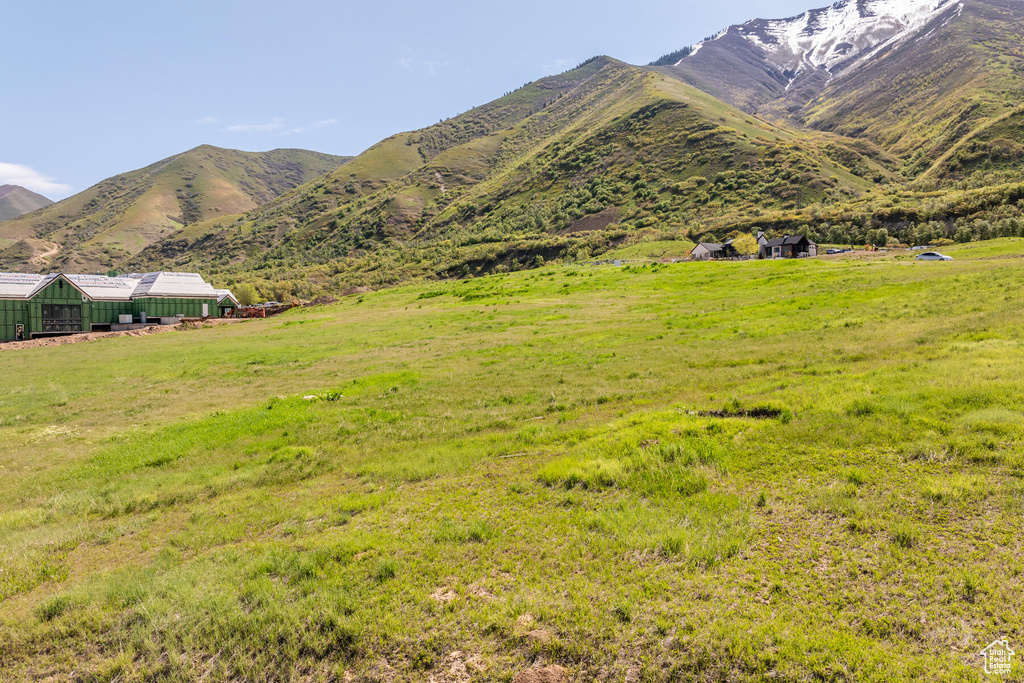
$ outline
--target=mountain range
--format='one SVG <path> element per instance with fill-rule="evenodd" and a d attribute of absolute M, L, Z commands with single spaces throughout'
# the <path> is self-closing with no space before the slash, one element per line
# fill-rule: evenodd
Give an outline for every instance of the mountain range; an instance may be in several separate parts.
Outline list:
<path fill-rule="evenodd" d="M 644 68 L 601 56 L 426 129 L 394 135 L 352 159 L 284 149 L 258 156 L 205 146 L 110 180 L 30 216 L 0 224 L 0 266 L 38 270 L 69 267 L 200 269 L 223 281 L 248 280 L 265 289 L 284 282 L 300 293 L 355 286 L 379 287 L 414 277 L 456 277 L 530 265 L 549 258 L 587 258 L 623 242 L 650 237 L 714 240 L 756 229 L 805 233 L 821 241 L 853 243 L 893 239 L 914 243 L 1024 233 L 1024 40 L 1024 3 L 1008 0 L 844 0 L 785 20 L 756 20 L 727 29 Z"/>
<path fill-rule="evenodd" d="M 15 218 L 52 204 L 51 200 L 39 194 L 17 185 L 0 185 L 0 222 Z"/>
<path fill-rule="evenodd" d="M 301 150 L 282 149 L 264 153 L 252 153 L 201 146 L 137 170 L 106 179 L 83 192 L 31 214 L 0 224 L 0 263 L 31 264 L 42 270 L 55 269 L 88 271 L 113 267 L 146 247 L 199 222 L 219 216 L 249 211 L 335 168 L 348 158 Z"/>
<path fill-rule="evenodd" d="M 689 55 L 666 69 L 689 83 L 749 111 L 788 120 L 797 125 L 872 140 L 912 164 L 909 175 L 924 173 L 943 154 L 987 122 L 1018 106 L 1024 93 L 1024 71 L 1020 27 L 1024 17 L 1024 6 L 1016 0 L 862 0 L 841 2 L 785 20 L 756 20 L 730 28 L 692 48 Z"/>

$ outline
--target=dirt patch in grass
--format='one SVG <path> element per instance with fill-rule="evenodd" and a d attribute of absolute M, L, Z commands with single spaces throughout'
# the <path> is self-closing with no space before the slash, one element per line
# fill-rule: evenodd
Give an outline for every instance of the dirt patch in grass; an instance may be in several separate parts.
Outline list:
<path fill-rule="evenodd" d="M 527 638 L 540 644 L 545 644 L 551 641 L 553 637 L 551 632 L 541 629 L 529 631 L 526 635 Z"/>
<path fill-rule="evenodd" d="M 569 680 L 568 675 L 563 667 L 556 665 L 531 668 L 521 671 L 514 676 L 513 683 L 561 683 Z"/>
<path fill-rule="evenodd" d="M 95 332 L 76 334 L 60 337 L 53 337 L 14 342 L 0 343 L 0 351 L 9 351 L 45 347 L 61 346 L 66 345 L 120 337 L 140 337 L 174 331 L 185 331 L 216 326 L 224 324 L 242 322 L 241 319 L 218 319 L 208 319 L 200 323 L 194 323 L 188 322 L 177 325 L 155 325 L 141 329 L 121 331 Z"/>
<path fill-rule="evenodd" d="M 618 220 L 619 212 L 617 207 L 610 207 L 597 213 L 585 216 L 576 221 L 560 232 L 559 234 L 564 235 L 575 233 L 593 232 L 603 230 Z"/>
<path fill-rule="evenodd" d="M 456 593 L 449 588 L 445 587 L 441 587 L 431 593 L 430 598 L 436 602 L 443 604 L 453 601 L 458 597 Z"/>
<path fill-rule="evenodd" d="M 732 403 L 718 410 L 689 411 L 691 415 L 706 417 L 726 418 L 731 417 L 741 417 L 757 419 L 780 419 L 787 421 L 792 418 L 792 413 L 788 409 L 770 405 L 763 405 L 743 406 L 738 403 Z"/>

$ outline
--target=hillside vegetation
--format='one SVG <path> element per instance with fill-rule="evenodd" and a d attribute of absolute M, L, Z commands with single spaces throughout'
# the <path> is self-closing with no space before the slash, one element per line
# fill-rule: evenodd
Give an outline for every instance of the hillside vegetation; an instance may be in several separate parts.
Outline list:
<path fill-rule="evenodd" d="M 589 257 L 648 227 L 677 234 L 704 232 L 703 222 L 738 213 L 751 215 L 855 197 L 891 177 L 894 162 L 870 144 L 783 129 L 752 117 L 674 79 L 607 58 L 598 58 L 562 75 L 538 81 L 488 105 L 426 129 L 388 139 L 340 169 L 244 216 L 196 225 L 142 252 L 128 263 L 135 269 L 171 262 L 175 268 L 208 270 L 221 278 L 254 277 L 270 283 L 303 273 L 300 292 L 308 295 L 314 288 L 379 287 L 414 277 L 450 277 L 531 266 L 547 259 Z"/>
<path fill-rule="evenodd" d="M 1020 124 L 1024 58 L 1018 32 L 1020 3 L 980 0 L 942 14 L 912 39 L 884 51 L 850 73 L 829 82 L 801 81 L 799 94 L 757 66 L 765 57 L 751 44 L 730 32 L 675 67 L 632 67 L 608 58 L 596 58 L 562 75 L 538 81 L 485 106 L 426 129 L 390 138 L 338 171 L 243 216 L 197 224 L 139 254 L 128 263 L 135 269 L 167 264 L 206 271 L 226 282 L 249 280 L 267 294 L 286 292 L 308 297 L 324 290 L 383 287 L 412 279 L 444 279 L 533 267 L 543 262 L 584 260 L 649 238 L 717 242 L 763 229 L 773 235 L 802 233 L 821 243 L 927 245 L 1024 235 L 1024 128 Z M 693 82 L 757 114 L 742 111 L 683 82 Z"/>
<path fill-rule="evenodd" d="M 1023 240 L 954 247 L 952 263 L 921 263 L 903 257 L 609 267 L 550 267 L 459 282 L 395 288 L 271 319 L 143 338 L 0 352 L 6 391 L 0 405 L 0 558 L 0 681 L 508 680 L 531 664 L 563 666 L 577 680 L 983 680 L 979 651 L 997 637 L 1020 633 L 1024 623 L 1018 593 L 1024 494 L 1024 407 L 1019 354 Z"/>
<path fill-rule="evenodd" d="M 305 150 L 276 150 L 264 153 L 252 153 L 202 146 L 135 171 L 110 178 L 81 193 L 25 217 L 0 224 L 0 239 L 7 249 L 0 252 L 0 267 L 15 268 L 31 265 L 40 270 L 92 271 L 120 265 L 126 258 L 186 226 L 214 217 L 248 211 L 340 165 L 347 159 Z"/>

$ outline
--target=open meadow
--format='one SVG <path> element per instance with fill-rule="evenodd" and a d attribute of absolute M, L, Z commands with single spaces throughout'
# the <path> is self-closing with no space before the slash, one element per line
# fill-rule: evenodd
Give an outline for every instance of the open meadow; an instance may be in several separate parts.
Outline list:
<path fill-rule="evenodd" d="M 567 680 L 983 681 L 981 650 L 999 637 L 1024 648 L 1024 391 L 1024 239 L 1012 238 L 950 247 L 954 262 L 915 262 L 908 252 L 799 261 L 552 266 L 482 278 L 408 285 L 266 319 L 183 332 L 0 353 L 0 681 L 510 681 L 528 667 L 563 666 Z"/>

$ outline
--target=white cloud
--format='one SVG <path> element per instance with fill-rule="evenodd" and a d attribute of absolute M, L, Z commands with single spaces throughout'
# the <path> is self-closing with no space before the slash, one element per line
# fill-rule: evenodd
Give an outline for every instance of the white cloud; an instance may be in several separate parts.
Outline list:
<path fill-rule="evenodd" d="M 426 60 L 407 56 L 403 56 L 398 61 L 398 65 L 409 72 L 415 74 L 433 76 L 437 76 L 440 69 L 450 66 L 450 62 L 444 62 L 433 60 Z"/>
<path fill-rule="evenodd" d="M 212 116 L 206 116 L 195 121 L 195 125 L 210 125 L 219 123 L 219 118 Z"/>
<path fill-rule="evenodd" d="M 557 58 L 552 61 L 542 65 L 543 72 L 549 75 L 554 75 L 568 70 L 576 65 L 576 60 L 563 58 Z"/>
<path fill-rule="evenodd" d="M 47 195 L 62 195 L 71 191 L 71 185 L 60 183 L 28 166 L 16 164 L 0 162 L 0 184 L 7 184 L 18 185 L 35 192 Z"/>
<path fill-rule="evenodd" d="M 284 135 L 297 135 L 337 124 L 337 119 L 325 119 L 302 125 L 289 127 L 285 118 L 275 117 L 259 123 L 239 123 L 228 125 L 225 130 L 232 132 L 241 133 L 270 133 Z"/>
<path fill-rule="evenodd" d="M 278 118 L 274 118 L 262 123 L 241 123 L 228 125 L 227 130 L 231 132 L 247 133 L 260 132 L 267 133 L 280 131 L 285 128 L 285 123 L 284 119 Z"/>
<path fill-rule="evenodd" d="M 289 135 L 299 134 L 316 130 L 334 125 L 338 122 L 336 119 L 325 119 L 302 126 L 295 127 L 285 131 L 284 134 Z"/>

